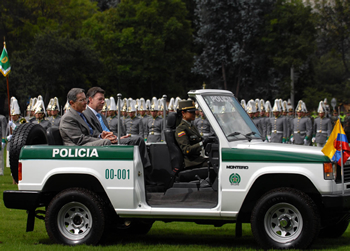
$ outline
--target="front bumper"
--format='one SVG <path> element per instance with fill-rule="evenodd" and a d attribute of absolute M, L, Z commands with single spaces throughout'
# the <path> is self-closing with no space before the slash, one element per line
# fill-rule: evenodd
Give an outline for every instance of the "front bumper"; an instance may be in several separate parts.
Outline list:
<path fill-rule="evenodd" d="M 3 197 L 4 203 L 7 208 L 15 209 L 32 210 L 37 208 L 38 207 L 44 206 L 43 200 L 43 196 L 42 192 L 38 191 L 20 191 L 8 190 L 3 192 Z"/>
<path fill-rule="evenodd" d="M 350 210 L 350 194 L 346 194 L 342 195 L 343 194 L 339 194 L 337 195 L 322 195 L 322 199 L 324 207 L 327 209 L 340 209 L 344 211 L 346 211 Z"/>

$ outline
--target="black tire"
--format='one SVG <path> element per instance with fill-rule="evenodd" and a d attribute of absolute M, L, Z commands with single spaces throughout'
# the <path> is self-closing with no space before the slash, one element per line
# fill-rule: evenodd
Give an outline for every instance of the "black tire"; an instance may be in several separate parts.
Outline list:
<path fill-rule="evenodd" d="M 257 203 L 251 215 L 251 226 L 252 232 L 259 245 L 260 245 L 265 249 L 275 248 L 276 249 L 289 249 L 293 248 L 298 249 L 304 249 L 310 246 L 317 236 L 318 236 L 320 228 L 320 219 L 316 205 L 309 196 L 297 190 L 290 188 L 278 188 L 266 193 Z"/>
<path fill-rule="evenodd" d="M 9 153 L 10 167 L 12 176 L 16 183 L 18 183 L 18 164 L 20 152 L 22 147 L 26 145 L 30 145 L 47 144 L 47 134 L 44 128 L 38 124 L 27 123 L 19 125 L 13 132 L 13 135 L 10 144 Z"/>
<path fill-rule="evenodd" d="M 77 245 L 81 244 L 92 245 L 96 245 L 100 240 L 104 232 L 105 226 L 105 218 L 103 206 L 98 196 L 94 193 L 86 189 L 80 188 L 70 188 L 61 192 L 52 199 L 47 209 L 45 220 L 46 229 L 49 236 L 54 242 L 66 245 Z"/>
<path fill-rule="evenodd" d="M 319 237 L 324 238 L 337 238 L 342 236 L 347 229 L 349 224 L 349 222 L 345 220 L 333 225 L 322 228 L 320 232 Z"/>

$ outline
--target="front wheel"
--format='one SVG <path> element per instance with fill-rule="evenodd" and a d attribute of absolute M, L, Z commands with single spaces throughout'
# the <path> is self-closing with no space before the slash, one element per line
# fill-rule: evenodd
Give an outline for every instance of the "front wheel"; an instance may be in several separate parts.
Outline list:
<path fill-rule="evenodd" d="M 251 226 L 253 234 L 258 243 L 264 248 L 269 249 L 269 248 L 284 249 L 289 248 L 304 249 L 311 245 L 314 240 L 318 235 L 320 227 L 320 221 L 318 211 L 314 203 L 309 196 L 297 190 L 290 188 L 280 188 L 271 191 L 264 195 L 257 203 L 252 213 L 251 220 Z"/>
<path fill-rule="evenodd" d="M 46 213 L 45 222 L 47 232 L 50 238 L 57 243 L 68 245 L 77 245 L 81 244 L 94 245 L 98 243 L 101 238 L 104 231 L 105 223 L 105 217 L 103 207 L 97 195 L 88 190 L 80 188 L 71 188 L 61 192 L 53 198 L 49 205 Z"/>

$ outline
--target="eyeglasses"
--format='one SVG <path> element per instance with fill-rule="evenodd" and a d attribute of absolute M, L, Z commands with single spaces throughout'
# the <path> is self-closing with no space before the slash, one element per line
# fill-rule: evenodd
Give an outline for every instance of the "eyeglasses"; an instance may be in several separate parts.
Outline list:
<path fill-rule="evenodd" d="M 78 102 L 86 102 L 87 100 L 87 98 L 83 99 L 80 99 L 76 101 Z"/>

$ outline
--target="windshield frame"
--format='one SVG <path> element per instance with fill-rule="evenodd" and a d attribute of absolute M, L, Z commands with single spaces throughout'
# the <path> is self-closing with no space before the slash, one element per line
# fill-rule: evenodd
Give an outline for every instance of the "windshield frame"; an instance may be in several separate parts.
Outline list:
<path fill-rule="evenodd" d="M 257 139 L 262 140 L 261 134 L 257 128 L 252 120 L 236 99 L 234 95 L 230 94 L 218 93 L 210 93 L 206 94 L 201 94 L 203 99 L 216 121 L 224 135 L 229 142 L 233 141 L 244 140 L 248 140 Z M 210 97 L 215 97 L 219 102 L 224 103 L 226 107 L 229 103 L 228 107 L 229 108 L 234 108 L 234 112 L 223 112 L 218 109 L 213 107 L 213 105 L 216 102 Z M 231 126 L 234 125 L 234 119 L 232 118 L 238 119 L 240 126 L 244 126 L 246 129 L 243 130 L 235 129 Z M 234 133 L 238 131 L 238 134 L 229 136 L 229 135 Z M 222 120 L 225 116 L 226 121 Z M 231 101 L 228 103 L 225 100 Z M 250 135 L 248 134 L 253 133 Z"/>

